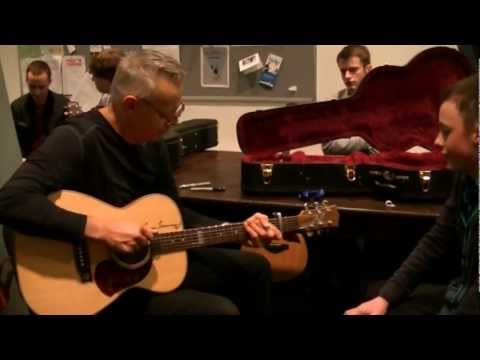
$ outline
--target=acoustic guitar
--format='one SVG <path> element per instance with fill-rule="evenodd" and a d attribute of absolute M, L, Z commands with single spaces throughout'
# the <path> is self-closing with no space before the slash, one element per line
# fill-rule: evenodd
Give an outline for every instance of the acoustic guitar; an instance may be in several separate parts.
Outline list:
<path fill-rule="evenodd" d="M 248 237 L 242 223 L 236 223 L 183 230 L 183 226 L 180 212 L 175 202 L 165 195 L 157 194 L 146 195 L 121 208 L 115 207 L 88 195 L 72 191 L 65 190 L 50 194 L 49 199 L 58 206 L 64 209 L 81 214 L 98 216 L 115 221 L 132 221 L 149 225 L 156 234 L 150 246 L 133 254 L 114 253 L 104 244 L 87 241 L 92 281 L 82 282 L 75 263 L 73 247 L 70 242 L 27 235 L 17 231 L 11 231 L 14 249 L 15 266 L 21 292 L 30 309 L 37 314 L 95 314 L 114 301 L 126 290 L 133 287 L 138 287 L 159 293 L 171 292 L 182 283 L 187 271 L 187 261 L 186 250 L 224 243 L 243 243 Z M 313 231 L 338 225 L 338 214 L 335 206 L 317 206 L 301 211 L 299 215 L 291 217 L 279 217 L 269 220 L 274 224 L 282 228 L 284 232 L 299 230 Z"/>

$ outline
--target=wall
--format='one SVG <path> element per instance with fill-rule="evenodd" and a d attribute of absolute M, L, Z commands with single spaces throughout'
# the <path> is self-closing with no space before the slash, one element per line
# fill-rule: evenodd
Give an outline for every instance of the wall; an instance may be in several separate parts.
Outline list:
<path fill-rule="evenodd" d="M 193 118 L 214 118 L 219 120 L 219 144 L 215 149 L 219 150 L 240 151 L 236 136 L 236 122 L 241 115 L 247 112 L 283 106 L 283 104 L 247 104 L 216 102 L 187 102 L 186 110 L 180 121 Z M 338 90 L 344 88 L 336 65 L 336 55 L 344 45 L 317 45 L 317 102 L 333 98 Z M 373 67 L 385 64 L 396 65 L 404 65 L 416 54 L 435 45 L 367 45 L 371 51 Z M 7 90 L 11 101 L 20 95 L 20 77 L 18 69 L 18 54 L 15 46 L 3 44 L 0 48 L 0 59 L 2 63 L 7 84 Z M 447 45 L 454 48 L 458 47 L 454 45 Z"/>
<path fill-rule="evenodd" d="M 18 54 L 18 50 L 17 45 L 0 45 L 0 59 L 3 69 L 5 83 L 7 90 L 10 102 L 11 102 L 15 99 L 21 95 L 21 84 L 19 71 Z"/>
<path fill-rule="evenodd" d="M 21 162 L 20 148 L 15 134 L 15 130 L 12 117 L 10 110 L 10 106 L 1 65 L 0 66 L 0 113 L 2 116 L 0 123 L 0 134 L 2 137 L 0 140 L 0 153 L 2 156 L 0 163 L 0 187 L 2 187 L 11 176 Z M 26 314 L 28 311 L 25 304 L 21 298 L 16 282 L 14 280 L 10 293 L 11 297 L 7 307 L 1 314 Z M 3 229 L 0 224 L 0 260 L 6 257 L 7 253 L 3 237 Z"/>

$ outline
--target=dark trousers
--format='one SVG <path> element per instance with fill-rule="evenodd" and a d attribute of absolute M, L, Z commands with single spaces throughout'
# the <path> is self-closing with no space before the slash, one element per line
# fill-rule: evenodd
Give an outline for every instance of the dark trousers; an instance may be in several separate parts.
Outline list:
<path fill-rule="evenodd" d="M 177 290 L 166 294 L 156 294 L 143 289 L 132 289 L 127 291 L 112 304 L 99 313 L 105 315 L 141 314 L 178 315 L 213 315 L 256 314 L 270 314 L 271 271 L 269 263 L 262 256 L 233 249 L 214 248 L 192 249 L 188 253 L 188 270 L 185 280 Z"/>

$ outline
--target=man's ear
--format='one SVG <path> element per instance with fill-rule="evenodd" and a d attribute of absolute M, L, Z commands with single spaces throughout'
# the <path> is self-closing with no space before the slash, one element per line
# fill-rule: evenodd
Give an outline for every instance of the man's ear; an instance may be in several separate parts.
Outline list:
<path fill-rule="evenodd" d="M 473 130 L 471 137 L 472 135 L 472 141 L 477 147 L 479 143 L 479 137 L 480 135 L 478 131 L 478 126 L 475 126 L 474 131 Z"/>
<path fill-rule="evenodd" d="M 365 68 L 367 73 L 372 70 L 372 65 L 370 64 L 366 65 Z"/>
<path fill-rule="evenodd" d="M 122 100 L 122 102 L 125 108 L 131 111 L 133 111 L 136 107 L 138 104 L 138 98 L 132 95 L 126 95 Z"/>

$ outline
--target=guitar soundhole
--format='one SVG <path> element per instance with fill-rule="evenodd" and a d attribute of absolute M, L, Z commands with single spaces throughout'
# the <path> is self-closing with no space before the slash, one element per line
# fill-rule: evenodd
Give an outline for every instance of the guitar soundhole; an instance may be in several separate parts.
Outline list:
<path fill-rule="evenodd" d="M 99 289 L 107 296 L 111 296 L 122 290 L 132 286 L 144 279 L 149 272 L 153 261 L 149 255 L 147 261 L 142 265 L 134 269 L 128 269 L 120 265 L 115 260 L 106 260 L 99 263 L 95 269 L 95 273 L 94 275 L 95 281 Z M 145 258 L 145 254 L 141 257 L 138 255 L 126 256 L 122 256 L 122 261 L 130 261 L 134 264 L 138 264 L 138 262 Z"/>
<path fill-rule="evenodd" d="M 112 253 L 112 257 L 115 262 L 120 266 L 125 268 L 129 270 L 133 270 L 137 268 L 142 267 L 150 258 L 151 253 L 149 247 L 145 247 L 141 249 L 132 253 L 123 253 L 115 252 L 117 253 Z"/>

